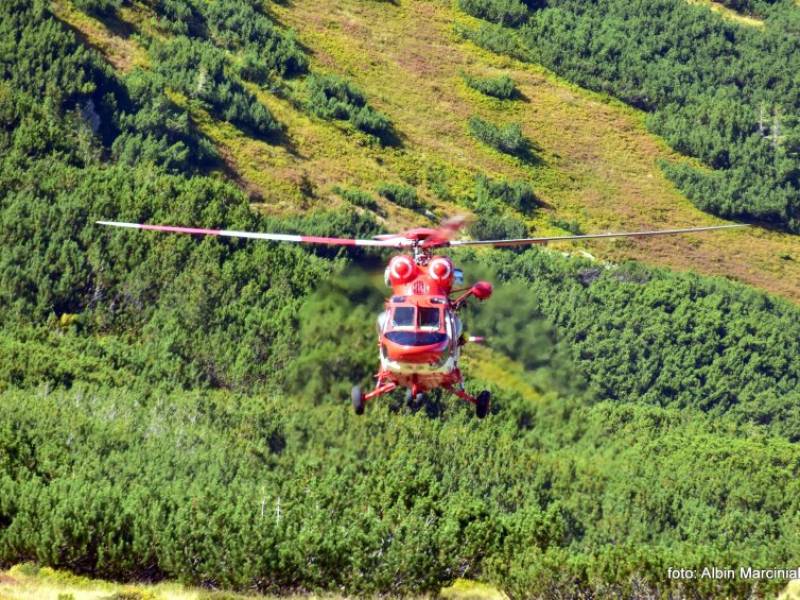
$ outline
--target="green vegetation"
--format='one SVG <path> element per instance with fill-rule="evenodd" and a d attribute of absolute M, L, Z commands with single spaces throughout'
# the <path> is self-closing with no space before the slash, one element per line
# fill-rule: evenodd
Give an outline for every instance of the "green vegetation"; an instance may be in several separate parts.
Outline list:
<path fill-rule="evenodd" d="M 499 24 L 487 23 L 481 23 L 479 27 L 475 28 L 457 27 L 456 30 L 459 35 L 490 51 L 511 56 L 523 60 L 530 60 L 529 53 L 515 36 L 509 34 L 508 30 Z"/>
<path fill-rule="evenodd" d="M 774 5 L 784 2 L 784 0 L 719 0 L 720 3 L 728 8 L 747 14 L 762 16 L 769 14 L 770 10 Z"/>
<path fill-rule="evenodd" d="M 269 72 L 275 72 L 283 76 L 306 73 L 308 66 L 307 59 L 291 33 L 281 33 L 270 20 L 256 8 L 257 4 L 247 2 L 227 0 L 223 2 L 196 2 L 192 3 L 206 18 L 210 31 L 210 37 L 225 48 L 232 51 L 243 50 L 246 61 L 252 66 L 251 71 L 258 74 L 252 80 L 263 81 Z"/>
<path fill-rule="evenodd" d="M 511 210 L 529 215 L 537 206 L 537 200 L 531 185 L 523 181 L 508 181 L 504 179 L 493 180 L 483 175 L 477 175 L 473 195 L 465 199 L 467 204 L 475 213 L 478 218 L 468 227 L 471 238 L 491 240 L 508 238 L 512 239 L 526 237 L 529 233 L 526 225 Z"/>
<path fill-rule="evenodd" d="M 570 220 L 555 218 L 550 219 L 550 224 L 554 226 L 564 230 L 574 235 L 580 235 L 585 233 L 577 220 Z"/>
<path fill-rule="evenodd" d="M 507 74 L 495 77 L 488 77 L 464 76 L 465 81 L 469 87 L 478 91 L 486 95 L 501 99 L 514 99 L 518 94 L 514 81 Z"/>
<path fill-rule="evenodd" d="M 488 240 L 515 239 L 528 237 L 528 229 L 524 224 L 514 217 L 501 213 L 500 214 L 489 211 L 479 211 L 477 219 L 468 227 L 469 235 L 474 239 Z"/>
<path fill-rule="evenodd" d="M 123 162 L 130 164 L 152 163 L 174 171 L 194 171 L 214 162 L 216 153 L 209 143 L 190 126 L 188 115 L 165 95 L 163 81 L 152 73 L 136 72 L 124 85 L 104 63 L 78 43 L 74 36 L 54 21 L 43 4 L 13 1 L 4 5 L 0 25 L 6 46 L 0 60 L 0 102 L 2 106 L 3 138 L 21 157 L 54 151 L 61 159 L 77 165 L 92 163 L 105 151 L 110 151 Z M 62 115 L 66 116 L 67 124 L 60 123 Z"/>
<path fill-rule="evenodd" d="M 674 563 L 696 566 L 708 560 L 783 564 L 796 554 L 796 448 L 776 438 L 740 439 L 738 430 L 664 409 L 603 404 L 565 417 L 563 404 L 534 405 L 509 399 L 491 427 L 479 427 L 454 406 L 443 420 L 394 413 L 381 404 L 360 421 L 337 405 L 317 406 L 212 393 L 176 392 L 148 400 L 137 393 L 79 388 L 42 394 L 24 391 L 3 394 L 4 421 L 17 424 L 15 430 L 0 429 L 3 448 L 13 451 L 0 480 L 0 513 L 9 521 L 0 538 L 2 556 L 25 556 L 52 564 L 79 565 L 98 576 L 167 575 L 188 582 L 279 592 L 303 587 L 366 593 L 416 593 L 434 591 L 460 573 L 479 575 L 524 598 L 550 593 L 601 591 L 600 585 L 629 591 L 636 581 L 647 589 L 664 580 L 663 569 Z M 727 595 L 745 595 L 754 583 L 731 580 L 722 584 Z M 718 582 L 695 581 L 697 593 L 711 594 Z M 552 431 L 573 431 L 572 441 L 554 439 Z M 613 575 L 603 569 L 613 563 Z"/>
<path fill-rule="evenodd" d="M 75 0 L 76 7 L 83 11 L 93 14 L 103 16 L 113 15 L 117 9 L 119 9 L 122 4 L 122 0 Z"/>
<path fill-rule="evenodd" d="M 531 251 L 518 255 L 489 256 L 484 262 L 498 271 L 498 290 L 490 308 L 478 312 L 476 327 L 529 368 L 536 367 L 536 346 L 530 347 L 527 324 L 533 314 L 541 314 L 550 322 L 574 365 L 600 398 L 681 409 L 692 408 L 717 416 L 727 415 L 740 423 L 760 424 L 794 442 L 800 441 L 800 421 L 792 408 L 797 401 L 800 366 L 794 358 L 800 353 L 800 329 L 796 308 L 727 282 L 650 269 L 634 263 L 611 269 L 587 260 L 565 259 Z"/>
<path fill-rule="evenodd" d="M 225 53 L 210 43 L 183 37 L 179 37 L 167 43 L 154 45 L 153 53 L 157 66 L 155 71 L 172 87 L 192 99 L 197 100 L 220 117 L 235 124 L 249 128 L 255 133 L 268 137 L 277 134 L 280 130 L 280 126 L 265 107 L 232 76 Z"/>
<path fill-rule="evenodd" d="M 679 0 L 657 0 L 637 4 L 621 0 L 588 4 L 579 0 L 555 0 L 539 11 L 532 11 L 526 24 L 517 31 L 487 26 L 469 37 L 491 49 L 541 63 L 582 86 L 608 92 L 650 113 L 647 124 L 679 151 L 699 158 L 714 171 L 669 163 L 663 169 L 699 207 L 722 216 L 769 222 L 796 233 L 800 231 L 800 128 L 795 116 L 800 108 L 800 89 L 795 75 L 800 69 L 800 43 L 796 34 L 800 12 L 793 3 L 725 3 L 734 8 L 757 8 L 770 16 L 766 28 L 753 29 L 723 19 L 704 8 Z"/>
<path fill-rule="evenodd" d="M 152 43 L 153 69 L 120 78 L 52 17 L 45 3 L 18 0 L 0 7 L 0 398 L 0 564 L 29 560 L 90 575 L 125 580 L 170 578 L 196 585 L 275 593 L 321 590 L 351 595 L 435 593 L 461 576 L 489 582 L 516 598 L 551 596 L 627 597 L 636 593 L 740 597 L 775 592 L 782 581 L 668 581 L 667 566 L 790 564 L 800 553 L 798 381 L 800 377 L 800 313 L 797 308 L 728 281 L 665 272 L 634 264 L 617 267 L 536 250 L 463 252 L 455 256 L 471 276 L 496 281 L 495 298 L 465 315 L 470 332 L 489 335 L 490 349 L 466 347 L 464 368 L 471 388 L 490 388 L 496 397 L 491 417 L 480 423 L 460 400 L 440 396 L 415 413 L 396 397 L 371 405 L 365 418 L 355 418 L 344 400 L 352 383 L 369 383 L 376 364 L 373 322 L 385 296 L 368 275 L 352 276 L 348 268 L 375 267 L 375 256 L 345 250 L 113 230 L 93 224 L 100 218 L 257 230 L 368 237 L 380 231 L 365 211 L 343 210 L 270 219 L 253 211 L 247 195 L 219 176 L 203 174 L 215 154 L 187 113 L 198 102 L 222 118 L 265 133 L 276 123 L 235 73 L 233 58 L 198 34 L 206 9 L 152 1 L 187 35 Z M 539 200 L 528 180 L 478 177 L 463 201 L 477 213 L 488 237 L 528 231 L 520 217 L 534 213 Z M 377 193 L 399 206 L 422 211 L 426 206 L 409 184 L 382 184 Z M 350 187 L 337 193 L 364 209 L 376 200 Z M 165 81 L 184 96 L 188 109 L 165 94 Z"/>
<path fill-rule="evenodd" d="M 517 156 L 524 159 L 530 155 L 530 141 L 523 135 L 521 125 L 514 123 L 502 126 L 498 126 L 476 116 L 469 118 L 468 124 L 470 133 L 481 142 L 504 153 Z"/>
<path fill-rule="evenodd" d="M 498 201 L 522 213 L 531 213 L 538 205 L 538 200 L 533 189 L 529 183 L 521 181 L 492 180 L 484 175 L 476 176 L 475 192 L 475 201 L 477 205 L 490 204 L 494 201 Z"/>
<path fill-rule="evenodd" d="M 345 80 L 337 76 L 331 75 L 326 76 L 312 75 L 308 81 L 310 93 L 310 108 L 316 114 L 324 118 L 349 120 L 358 129 L 382 139 L 388 138 L 391 133 L 391 124 L 387 118 L 367 105 L 366 99 L 363 93 Z"/>
<path fill-rule="evenodd" d="M 381 207 L 372 195 L 356 188 L 341 188 L 337 186 L 333 191 L 352 204 L 359 207 L 369 210 L 378 214 L 383 214 Z"/>
<path fill-rule="evenodd" d="M 382 183 L 377 188 L 377 193 L 391 202 L 401 207 L 414 211 L 421 212 L 427 208 L 427 204 L 420 200 L 415 189 L 412 187 L 404 184 Z"/>
<path fill-rule="evenodd" d="M 116 137 L 111 146 L 112 155 L 120 162 L 132 166 L 143 163 L 160 165 L 173 172 L 192 170 L 215 164 L 218 160 L 216 149 L 205 137 L 199 136 L 192 126 L 187 112 L 177 107 L 163 92 L 163 79 L 148 71 L 136 70 L 125 81 L 130 102 L 139 109 L 134 112 L 121 114 L 119 118 L 120 128 L 127 133 Z"/>
<path fill-rule="evenodd" d="M 482 18 L 493 22 L 509 26 L 519 26 L 527 17 L 527 7 L 521 0 L 459 0 L 460 7 L 466 12 L 476 17 Z"/>
<path fill-rule="evenodd" d="M 215 2 L 206 2 L 202 0 L 179 1 L 175 0 L 145 0 L 156 13 L 159 28 L 175 35 L 206 41 L 222 50 L 241 53 L 247 78 L 262 84 L 272 75 L 289 76 L 305 74 L 308 69 L 308 60 L 291 31 L 282 31 L 264 14 L 258 4 L 242 0 L 227 0 Z"/>

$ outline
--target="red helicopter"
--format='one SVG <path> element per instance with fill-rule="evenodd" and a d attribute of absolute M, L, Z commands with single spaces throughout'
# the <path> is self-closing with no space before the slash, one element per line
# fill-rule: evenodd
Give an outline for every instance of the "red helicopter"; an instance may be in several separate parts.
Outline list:
<path fill-rule="evenodd" d="M 477 417 L 484 418 L 489 412 L 491 396 L 487 389 L 474 396 L 465 390 L 459 364 L 460 348 L 468 342 L 481 342 L 482 338 L 465 336 L 458 312 L 471 296 L 483 301 L 491 296 L 493 289 L 491 283 L 480 281 L 467 288 L 453 289 L 463 283 L 463 274 L 448 257 L 435 254 L 434 250 L 450 247 L 484 245 L 498 247 L 522 246 L 572 240 L 671 235 L 744 227 L 748 225 L 727 225 L 665 230 L 492 240 L 453 240 L 466 221 L 462 217 L 445 221 L 438 228 L 415 228 L 399 234 L 382 235 L 371 239 L 353 239 L 206 229 L 174 226 L 102 221 L 96 222 L 101 225 L 165 232 L 339 246 L 383 247 L 410 251 L 391 258 L 385 271 L 385 283 L 393 290 L 385 305 L 385 309 L 378 317 L 378 343 L 380 362 L 375 388 L 364 394 L 359 386 L 353 387 L 351 400 L 356 414 L 363 414 L 367 402 L 401 387 L 407 388 L 407 400 L 424 401 L 426 392 L 441 388 L 474 405 Z"/>

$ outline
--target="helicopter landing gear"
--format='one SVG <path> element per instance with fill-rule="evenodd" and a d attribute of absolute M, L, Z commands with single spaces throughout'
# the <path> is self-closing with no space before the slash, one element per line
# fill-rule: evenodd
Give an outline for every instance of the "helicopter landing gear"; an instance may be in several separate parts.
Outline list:
<path fill-rule="evenodd" d="M 352 388 L 351 397 L 352 403 L 354 410 L 357 415 L 363 415 L 365 407 L 365 403 L 360 386 L 355 386 Z"/>
<path fill-rule="evenodd" d="M 490 408 L 491 396 L 491 392 L 487 390 L 482 391 L 475 397 L 466 392 L 462 386 L 452 386 L 446 389 L 464 400 L 475 405 L 476 415 L 480 420 L 487 416 Z"/>
<path fill-rule="evenodd" d="M 405 394 L 405 398 L 407 406 L 413 411 L 415 412 L 421 409 L 427 403 L 428 399 L 427 393 L 419 392 L 414 394 L 412 390 L 408 389 Z"/>
<path fill-rule="evenodd" d="M 360 386 L 353 386 L 351 394 L 351 398 L 354 410 L 357 415 L 362 415 L 364 412 L 366 403 L 371 400 L 377 397 L 390 392 L 397 387 L 396 383 L 390 381 L 385 383 L 379 384 L 376 388 L 369 392 L 363 393 Z"/>
<path fill-rule="evenodd" d="M 491 398 L 491 392 L 487 390 L 482 390 L 478 395 L 475 403 L 476 411 L 476 416 L 480 419 L 486 417 L 489 411 Z"/>

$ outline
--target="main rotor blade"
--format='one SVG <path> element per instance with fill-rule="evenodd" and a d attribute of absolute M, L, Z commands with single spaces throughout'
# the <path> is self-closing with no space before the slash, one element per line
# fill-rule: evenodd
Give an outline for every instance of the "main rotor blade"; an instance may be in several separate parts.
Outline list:
<path fill-rule="evenodd" d="M 725 225 L 665 230 L 657 230 L 633 232 L 605 233 L 550 237 L 528 238 L 501 240 L 455 240 L 449 242 L 448 246 L 460 246 L 489 245 L 501 247 L 541 244 L 546 244 L 551 242 L 577 240 L 630 237 L 647 237 L 693 233 L 717 230 L 750 227 L 746 224 Z"/>
<path fill-rule="evenodd" d="M 256 239 L 262 240 L 340 246 L 363 246 L 401 248 L 411 246 L 412 242 L 403 238 L 394 238 L 390 240 L 360 239 L 355 239 L 298 235 L 292 234 L 266 233 L 226 230 L 220 230 L 197 228 L 174 226 L 105 221 L 96 221 L 99 225 L 138 229 L 163 232 L 224 237 Z"/>

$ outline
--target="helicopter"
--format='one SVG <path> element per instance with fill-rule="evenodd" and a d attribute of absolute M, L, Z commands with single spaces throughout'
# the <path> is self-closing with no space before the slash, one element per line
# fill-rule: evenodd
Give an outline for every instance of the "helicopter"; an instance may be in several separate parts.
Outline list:
<path fill-rule="evenodd" d="M 365 393 L 358 384 L 352 388 L 351 401 L 356 414 L 363 415 L 367 402 L 401 388 L 406 388 L 406 400 L 421 404 L 432 390 L 443 389 L 474 405 L 476 417 L 483 419 L 490 412 L 491 392 L 485 389 L 474 395 L 467 392 L 459 365 L 461 348 L 468 343 L 481 343 L 483 338 L 465 335 L 462 322 L 458 314 L 471 297 L 483 302 L 491 297 L 493 288 L 490 282 L 480 281 L 463 289 L 463 273 L 449 257 L 436 253 L 441 249 L 464 246 L 516 247 L 547 244 L 554 242 L 628 237 L 637 238 L 694 233 L 743 227 L 748 225 L 734 224 L 676 229 L 491 240 L 459 240 L 453 239 L 467 221 L 462 216 L 443 221 L 438 227 L 419 227 L 395 234 L 380 235 L 370 239 L 357 239 L 210 229 L 179 226 L 107 221 L 96 221 L 99 225 L 161 232 L 336 246 L 374 247 L 405 251 L 392 257 L 385 268 L 384 279 L 391 292 L 377 321 L 380 368 L 375 376 L 375 388 Z"/>

